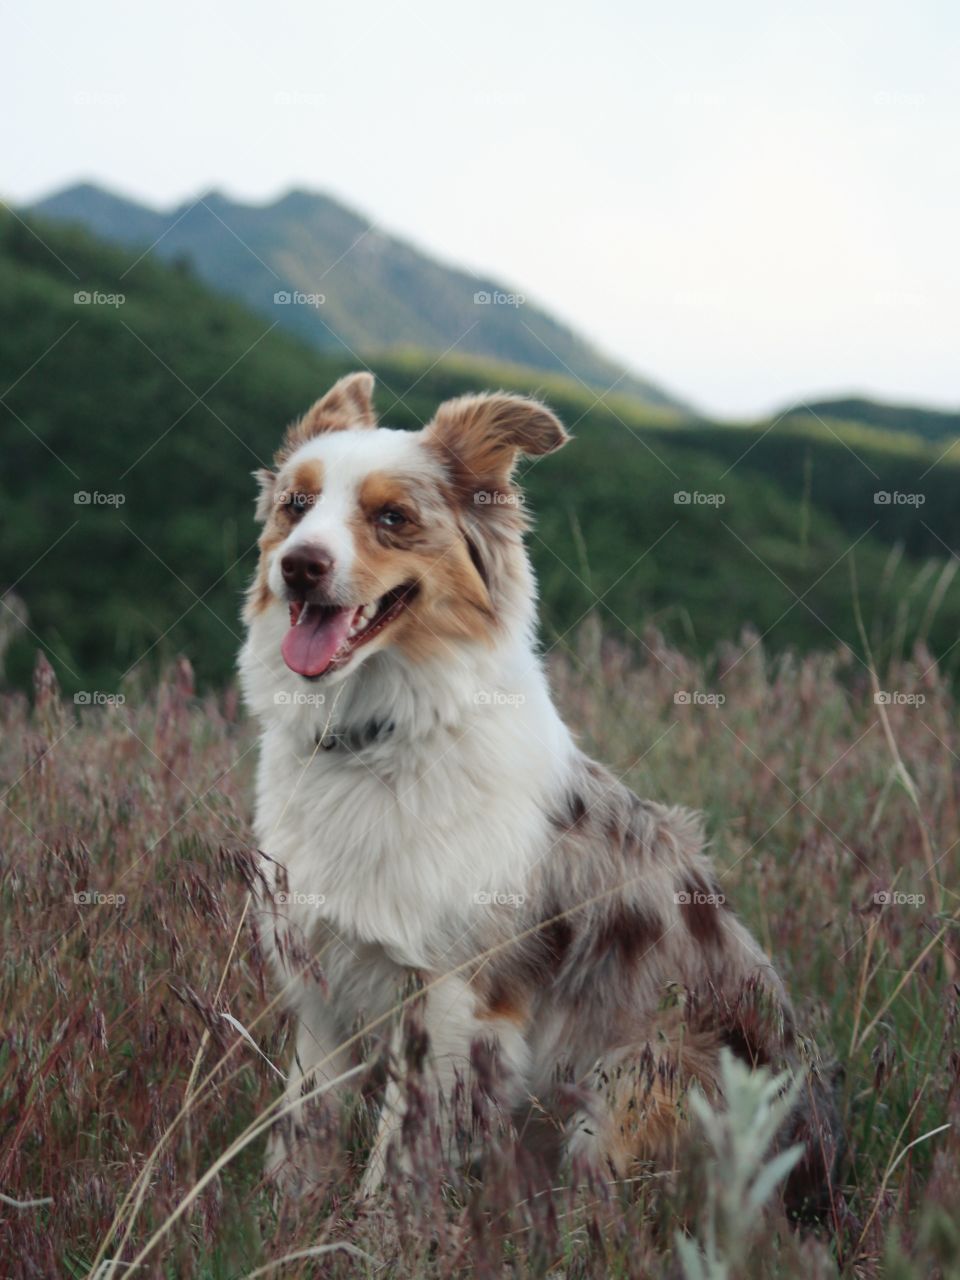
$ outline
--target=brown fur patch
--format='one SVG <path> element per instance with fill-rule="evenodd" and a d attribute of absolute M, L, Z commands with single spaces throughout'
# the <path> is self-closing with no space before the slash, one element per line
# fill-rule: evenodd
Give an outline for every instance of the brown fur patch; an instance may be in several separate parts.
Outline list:
<path fill-rule="evenodd" d="M 577 792 L 573 792 L 565 799 L 565 808 L 561 813 L 552 817 L 553 825 L 563 832 L 577 832 L 585 825 L 588 814 L 588 808 L 583 796 Z"/>
<path fill-rule="evenodd" d="M 621 1088 L 616 1091 L 611 1114 L 610 1138 L 607 1154 L 608 1160 L 618 1177 L 627 1176 L 638 1161 L 659 1157 L 669 1164 L 671 1147 L 675 1145 L 683 1118 L 679 1106 L 682 1090 L 675 1070 L 651 1068 L 638 1074 L 639 1078 L 623 1080 Z"/>
<path fill-rule="evenodd" d="M 417 500 L 417 484 L 386 472 L 372 472 L 363 479 L 358 494 L 359 515 L 369 523 L 385 508 L 396 508 L 406 516 L 410 527 L 377 530 L 377 536 L 383 545 L 417 545 L 422 539 L 422 519 Z"/>
<path fill-rule="evenodd" d="M 264 521 L 264 527 L 258 541 L 259 557 L 257 572 L 248 592 L 246 614 L 249 619 L 265 611 L 274 599 L 267 580 L 270 556 L 287 537 L 297 522 L 298 517 L 286 504 L 285 500 L 292 494 L 301 494 L 314 499 L 322 494 L 324 482 L 324 468 L 322 462 L 316 459 L 302 461 L 293 468 L 281 469 L 280 473 L 260 472 L 261 494 L 257 511 L 258 517 Z"/>
<path fill-rule="evenodd" d="M 443 566 L 425 566 L 419 580 L 424 583 L 429 572 L 429 590 L 421 593 L 404 615 L 402 632 L 397 635 L 396 645 L 413 661 L 418 662 L 440 655 L 453 655 L 452 642 L 466 640 L 487 644 L 493 643 L 496 620 L 486 592 L 469 558 L 456 551 Z"/>
<path fill-rule="evenodd" d="M 271 521 L 261 534 L 257 544 L 260 551 L 257 572 L 247 594 L 246 614 L 248 621 L 268 608 L 274 598 L 268 583 L 269 556 L 285 539 L 286 533 L 280 531 Z"/>
<path fill-rule="evenodd" d="M 294 466 L 291 474 L 282 476 L 281 493 L 286 495 L 301 494 L 313 499 L 322 496 L 325 476 L 323 463 L 318 459 L 304 459 Z"/>
<path fill-rule="evenodd" d="M 771 1065 L 771 1056 L 765 1028 L 761 1027 L 756 1011 L 750 1010 L 738 1016 L 730 1026 L 721 1032 L 723 1042 L 735 1056 L 752 1067 Z"/>
<path fill-rule="evenodd" d="M 666 926 L 660 917 L 648 909 L 622 905 L 615 909 L 600 922 L 593 943 L 593 952 L 597 959 L 613 957 L 619 965 L 628 966 L 642 959 L 653 949 L 664 935 Z"/>
<path fill-rule="evenodd" d="M 533 925 L 515 944 L 492 960 L 485 961 L 478 966 L 473 978 L 482 1006 L 487 1009 L 510 1008 L 526 1010 L 535 994 L 556 977 L 573 946 L 576 936 L 574 924 L 560 914 L 560 907 L 546 912 L 539 925 Z"/>
<path fill-rule="evenodd" d="M 489 511 L 501 517 L 520 514 L 510 477 L 518 454 L 543 455 L 561 447 L 569 438 L 559 420 L 540 402 L 520 396 L 499 393 L 495 394 L 464 396 L 441 405 L 425 433 L 424 441 L 441 459 L 460 499 L 472 499 L 478 492 L 487 491 Z"/>
<path fill-rule="evenodd" d="M 357 372 L 343 377 L 298 420 L 288 428 L 275 460 L 281 466 L 300 446 L 319 434 L 354 428 L 374 428 L 376 424 L 373 402 L 374 376 L 368 372 Z"/>
<path fill-rule="evenodd" d="M 519 1026 L 525 1024 L 529 1015 L 529 998 L 527 993 L 511 989 L 501 980 L 494 982 L 484 1001 L 479 1004 L 476 1013 L 477 1018 L 487 1021 L 498 1020 L 507 1021 Z"/>
<path fill-rule="evenodd" d="M 710 884 L 696 871 L 689 871 L 683 879 L 679 891 L 680 899 L 678 904 L 681 916 L 694 940 L 702 946 L 720 946 L 723 940 L 722 895 L 715 884 Z"/>
<path fill-rule="evenodd" d="M 465 541 L 453 515 L 434 486 L 425 486 L 423 482 L 386 473 L 372 473 L 364 479 L 359 495 L 358 510 L 352 522 L 356 551 L 354 578 L 360 599 L 371 600 L 410 582 L 417 586 L 417 596 L 391 628 L 391 641 L 416 661 L 449 650 L 450 641 L 460 639 L 488 640 L 494 617 L 489 595 L 473 563 Z M 407 523 L 394 529 L 377 525 L 376 515 L 387 507 L 397 509 L 407 517 Z"/>
<path fill-rule="evenodd" d="M 538 931 L 551 956 L 558 966 L 562 963 L 573 944 L 576 936 L 574 926 L 570 918 L 563 916 L 551 919 L 548 915 L 547 920 Z"/>
<path fill-rule="evenodd" d="M 774 997 L 759 977 L 752 976 L 735 992 L 721 993 L 713 990 L 707 997 L 698 997 L 691 1012 L 691 1023 L 701 1028 L 715 1028 L 722 1042 L 740 1059 L 753 1066 L 768 1066 L 777 1071 L 785 1067 L 787 1057 L 795 1048 L 793 1017 L 790 1009 Z"/>
<path fill-rule="evenodd" d="M 684 1099 L 694 1079 L 709 1097 L 716 1097 L 717 1038 L 714 1033 L 690 1031 L 676 1009 L 660 1016 L 655 1034 L 646 1045 L 612 1055 L 597 1071 L 597 1085 L 606 1106 L 600 1122 L 599 1142 L 606 1160 L 619 1177 L 628 1175 L 638 1161 L 653 1160 L 665 1167 L 673 1166 L 687 1126 Z"/>

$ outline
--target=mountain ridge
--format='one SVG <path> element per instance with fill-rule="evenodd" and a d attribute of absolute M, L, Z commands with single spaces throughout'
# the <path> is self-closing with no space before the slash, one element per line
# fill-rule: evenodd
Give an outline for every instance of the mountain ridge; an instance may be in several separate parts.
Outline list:
<path fill-rule="evenodd" d="M 906 404 L 864 394 L 849 393 L 806 401 L 789 410 L 789 416 L 828 419 L 846 423 L 855 423 L 893 433 L 905 433 L 933 443 L 960 436 L 960 410 L 944 409 Z"/>
<path fill-rule="evenodd" d="M 326 354 L 370 356 L 413 348 L 437 355 L 460 349 L 466 354 L 573 377 L 603 394 L 612 387 L 647 404 L 687 414 L 689 408 L 681 399 L 596 350 L 588 340 L 494 276 L 446 263 L 409 241 L 388 232 L 332 196 L 295 187 L 260 205 L 236 200 L 215 187 L 163 211 L 89 181 L 70 184 L 27 206 L 29 212 L 61 222 L 78 224 L 103 240 L 189 265 L 206 284 L 241 301 Z"/>

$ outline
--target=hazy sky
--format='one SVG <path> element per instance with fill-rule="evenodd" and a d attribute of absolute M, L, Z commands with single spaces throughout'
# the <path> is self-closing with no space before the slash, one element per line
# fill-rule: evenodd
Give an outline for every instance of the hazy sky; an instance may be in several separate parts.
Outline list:
<path fill-rule="evenodd" d="M 467 7 L 446 3 L 182 3 L 38 3 L 7 8 L 0 60 L 4 199 L 23 202 L 76 179 L 91 178 L 151 202 L 168 205 L 214 185 L 237 197 L 265 201 L 292 185 L 328 191 L 440 257 L 488 271 L 556 312 L 612 354 L 714 413 L 754 413 L 822 392 L 850 389 L 960 407 L 957 239 L 960 211 L 960 6 L 946 3 L 641 3 L 607 0 L 575 5 L 496 0 Z"/>

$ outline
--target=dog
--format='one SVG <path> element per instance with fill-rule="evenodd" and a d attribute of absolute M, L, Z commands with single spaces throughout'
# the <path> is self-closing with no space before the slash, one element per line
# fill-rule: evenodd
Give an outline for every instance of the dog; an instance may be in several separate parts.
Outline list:
<path fill-rule="evenodd" d="M 506 393 L 469 395 L 443 403 L 420 432 L 378 427 L 370 373 L 343 377 L 287 431 L 272 468 L 258 471 L 259 564 L 247 598 L 240 669 L 245 701 L 262 726 L 254 828 L 264 858 L 263 935 L 298 1028 L 284 1111 L 295 1118 L 307 1091 L 342 1097 L 357 1028 L 398 1026 L 405 993 L 416 983 L 431 1081 L 442 1099 L 469 1075 L 477 1041 L 495 1053 L 506 1109 L 556 1106 L 555 1129 L 566 1157 L 622 1178 L 641 1161 L 671 1166 L 691 1084 L 716 1098 L 723 1047 L 755 1065 L 800 1064 L 791 1003 L 771 962 L 726 902 L 706 854 L 700 819 L 684 809 L 639 798 L 580 750 L 554 707 L 536 644 L 536 590 L 523 539 L 528 517 L 512 477 L 519 458 L 547 456 L 570 438 L 556 416 L 538 401 Z M 796 1204 L 820 1201 L 838 1148 L 828 1089 L 812 1074 L 783 1140 L 804 1142 L 805 1155 L 792 1176 Z M 388 1084 L 362 1189 L 372 1194 L 385 1178 L 387 1149 L 404 1124 L 404 1090 L 395 1075 Z M 323 1155 L 276 1123 L 267 1166 L 306 1177 Z"/>

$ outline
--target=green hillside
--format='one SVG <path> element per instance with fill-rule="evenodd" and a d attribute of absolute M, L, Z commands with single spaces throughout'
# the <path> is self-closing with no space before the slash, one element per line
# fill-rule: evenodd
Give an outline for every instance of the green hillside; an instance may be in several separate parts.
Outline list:
<path fill-rule="evenodd" d="M 585 340 L 519 295 L 516 287 L 442 264 L 327 196 L 295 189 L 269 205 L 247 205 L 211 191 L 170 211 L 159 212 L 88 183 L 54 193 L 33 207 L 43 217 L 82 226 L 103 240 L 152 252 L 164 260 L 189 262 L 199 276 L 219 292 L 237 298 L 319 350 L 347 358 L 405 348 L 441 355 L 454 347 L 465 354 L 573 375 L 603 391 L 613 385 L 651 404 L 680 407 L 669 394 L 598 353 Z"/>
<path fill-rule="evenodd" d="M 0 360 L 4 412 L 0 416 L 0 496 L 7 519 L 0 549 L 0 585 L 25 604 L 30 628 L 14 639 L 7 661 L 11 680 L 25 683 L 36 645 L 43 643 L 67 688 L 114 689 L 128 667 L 185 651 L 205 681 L 228 677 L 239 640 L 240 596 L 255 563 L 251 468 L 269 461 L 283 425 L 351 364 L 309 349 L 238 305 L 211 294 L 191 275 L 147 258 L 130 271 L 135 254 L 95 242 L 80 231 L 39 222 L 32 229 L 9 217 L 0 221 L 0 313 L 6 337 Z M 545 643 L 556 643 L 593 608 L 609 629 L 642 636 L 652 623 L 688 647 L 704 652 L 748 623 L 767 635 L 768 648 L 822 647 L 856 640 L 847 555 L 853 543 L 864 611 L 880 651 L 902 646 L 922 632 L 936 651 L 947 653 L 960 631 L 960 591 L 950 582 L 934 591 L 947 553 L 922 524 L 956 547 L 955 469 L 948 458 L 927 474 L 924 509 L 874 506 L 871 466 L 889 487 L 906 492 L 939 452 L 918 443 L 891 448 L 795 422 L 771 429 L 686 425 L 621 397 L 599 405 L 583 387 L 539 372 L 411 355 L 377 359 L 379 411 L 388 424 L 409 428 L 427 420 L 440 398 L 498 385 L 543 393 L 570 425 L 576 440 L 559 454 L 527 465 L 525 481 L 538 522 L 530 544 L 542 585 Z M 121 304 L 73 302 L 77 289 L 125 294 Z M 917 554 L 900 555 L 901 539 Z"/>
<path fill-rule="evenodd" d="M 960 436 L 960 413 L 876 401 L 862 397 L 848 397 L 835 399 L 815 401 L 799 406 L 793 411 L 796 415 L 863 424 L 896 433 L 908 433 L 933 441 L 947 442 Z"/>
<path fill-rule="evenodd" d="M 853 539 L 872 526 L 870 538 L 904 550 L 910 557 L 943 557 L 960 549 L 960 505 L 956 497 L 960 483 L 960 450 L 942 442 L 930 443 L 904 433 L 889 433 L 879 428 L 827 419 L 795 415 L 741 427 L 718 428 L 711 424 L 699 424 L 670 436 L 673 442 L 694 453 L 709 452 L 716 462 L 716 482 L 723 487 L 727 473 L 770 479 L 789 498 L 828 513 Z"/>

